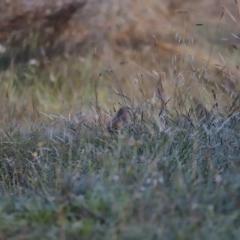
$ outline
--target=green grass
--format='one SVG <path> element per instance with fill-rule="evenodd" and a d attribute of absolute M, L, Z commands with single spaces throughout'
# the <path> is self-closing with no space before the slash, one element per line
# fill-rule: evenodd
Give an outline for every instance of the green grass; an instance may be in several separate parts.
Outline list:
<path fill-rule="evenodd" d="M 0 203 L 1 239 L 163 239 L 237 239 L 239 235 L 239 226 L 240 216 L 239 205 L 240 173 L 239 154 L 240 118 L 238 113 L 228 118 L 222 117 L 218 114 L 207 124 L 195 119 L 192 114 L 188 117 L 192 125 L 182 115 L 174 116 L 169 113 L 165 114 L 164 131 L 159 131 L 158 126 L 153 117 L 144 113 L 142 118 L 126 125 L 121 133 L 109 134 L 98 125 L 92 124 L 89 128 L 83 125 L 77 133 L 65 125 L 61 130 L 52 132 L 46 120 L 34 125 L 23 133 L 19 132 L 12 132 L 2 128 L 0 144 L 1 172 L 0 170 L 1 196 Z M 158 111 L 157 105 L 151 106 Z"/>

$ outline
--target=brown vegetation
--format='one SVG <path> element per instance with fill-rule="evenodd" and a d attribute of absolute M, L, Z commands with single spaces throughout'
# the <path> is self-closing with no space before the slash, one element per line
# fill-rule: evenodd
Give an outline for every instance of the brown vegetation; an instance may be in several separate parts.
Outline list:
<path fill-rule="evenodd" d="M 1 3 L 0 10 L 0 44 L 10 44 L 10 49 L 15 48 L 14 54 L 9 56 L 17 59 L 16 64 L 20 61 L 18 57 L 19 52 L 26 56 L 22 43 L 31 36 L 29 42 L 25 46 L 32 43 L 32 32 L 36 32 L 36 49 L 29 55 L 29 59 L 41 57 L 42 60 L 64 55 L 67 59 L 74 55 L 84 59 L 90 54 L 94 56 L 96 61 L 104 66 L 111 64 L 111 69 L 120 81 L 121 86 L 125 86 L 127 82 L 132 86 L 126 88 L 126 94 L 132 94 L 128 91 L 134 88 L 136 81 L 132 83 L 135 78 L 139 83 L 141 78 L 144 78 L 146 91 L 142 92 L 144 99 L 150 99 L 160 81 L 164 92 L 166 101 L 178 92 L 184 93 L 191 88 L 190 93 L 198 98 L 202 93 L 209 104 L 213 101 L 211 91 L 215 90 L 216 94 L 221 94 L 221 99 L 217 100 L 223 104 L 227 102 L 231 104 L 237 96 L 236 91 L 239 86 L 239 73 L 238 44 L 237 39 L 239 28 L 237 21 L 239 17 L 237 10 L 239 5 L 231 1 L 193 1 L 185 0 L 179 1 L 155 0 L 145 1 L 141 0 L 131 1 L 97 1 L 93 0 L 83 1 L 39 1 L 19 0 L 14 2 L 6 1 Z"/>

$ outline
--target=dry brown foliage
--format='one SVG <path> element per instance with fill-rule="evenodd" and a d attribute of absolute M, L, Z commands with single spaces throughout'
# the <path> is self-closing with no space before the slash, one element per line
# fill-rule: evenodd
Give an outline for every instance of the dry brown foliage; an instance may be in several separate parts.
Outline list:
<path fill-rule="evenodd" d="M 233 1 L 216 1 L 164 0 L 160 1 L 154 0 L 146 1 L 142 0 L 126 1 L 109 0 L 105 1 L 88 0 L 51 1 L 43 0 L 39 1 L 23 0 L 9 1 L 5 0 L 0 2 L 0 42 L 4 43 L 17 36 L 20 40 L 25 38 L 34 28 L 38 30 L 38 46 L 45 47 L 50 53 L 53 48 L 59 47 L 58 54 L 86 56 L 89 52 L 94 52 L 96 59 L 104 64 L 111 62 L 111 67 L 122 82 L 135 79 L 142 75 L 152 83 L 147 84 L 154 89 L 160 78 L 165 94 L 165 100 L 169 99 L 177 89 L 187 89 L 190 85 L 193 95 L 200 95 L 199 88 L 204 85 L 225 95 L 224 100 L 236 97 L 235 91 L 239 86 L 238 58 L 235 53 L 233 61 L 234 51 L 238 51 L 237 37 L 239 30 L 238 22 L 239 16 L 237 3 Z M 147 99 L 152 96 L 152 89 L 143 96 Z M 129 63 L 119 65 L 123 60 Z M 225 37 L 228 41 L 221 41 Z M 168 81 L 174 79 L 175 83 Z"/>

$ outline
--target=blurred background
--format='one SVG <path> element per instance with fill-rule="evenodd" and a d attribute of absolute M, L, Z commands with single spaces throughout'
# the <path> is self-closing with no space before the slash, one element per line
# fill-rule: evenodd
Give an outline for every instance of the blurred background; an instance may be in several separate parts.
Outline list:
<path fill-rule="evenodd" d="M 115 0 L 48 0 L 1 0 L 0 5 L 0 112 L 2 121 L 14 120 L 16 125 L 26 117 L 32 121 L 37 119 L 40 112 L 55 114 L 62 113 L 73 114 L 83 109 L 89 109 L 97 104 L 110 109 L 115 104 L 122 101 L 122 94 L 128 97 L 128 104 L 133 105 L 152 98 L 156 92 L 160 92 L 165 101 L 169 101 L 172 105 L 177 98 L 181 99 L 180 95 L 188 96 L 188 101 L 202 101 L 209 110 L 217 100 L 223 112 L 238 98 L 239 82 L 239 53 L 240 29 L 239 20 L 240 2 L 232 0 L 198 0 L 134 0 L 130 1 L 126 0 L 119 1 Z"/>

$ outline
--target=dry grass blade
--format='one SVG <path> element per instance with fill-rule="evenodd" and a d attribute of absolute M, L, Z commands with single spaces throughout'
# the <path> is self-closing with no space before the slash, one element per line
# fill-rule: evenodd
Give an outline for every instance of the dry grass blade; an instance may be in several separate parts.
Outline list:
<path fill-rule="evenodd" d="M 240 30 L 240 27 L 237 20 L 236 19 L 231 13 L 228 9 L 227 7 L 223 6 L 222 8 L 223 8 L 225 12 L 226 10 L 226 12 L 234 22 L 237 26 Z"/>

